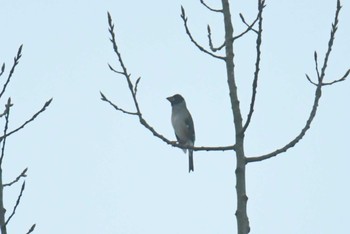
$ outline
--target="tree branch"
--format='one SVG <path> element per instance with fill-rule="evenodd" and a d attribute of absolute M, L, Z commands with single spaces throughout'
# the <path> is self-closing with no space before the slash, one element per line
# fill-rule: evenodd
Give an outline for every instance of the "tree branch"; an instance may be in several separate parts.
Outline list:
<path fill-rule="evenodd" d="M 140 113 L 132 112 L 128 112 L 121 109 L 107 99 L 103 93 L 101 93 L 102 99 L 101 97 L 102 100 L 107 102 L 111 105 L 117 110 L 122 112 L 126 114 L 135 115 L 139 117 L 139 122 L 147 129 L 156 137 L 160 139 L 166 143 L 175 147 L 183 149 L 191 149 L 195 151 L 222 151 L 235 150 L 235 146 L 234 145 L 224 146 L 211 146 L 207 147 L 207 146 L 194 147 L 188 146 L 184 146 L 175 141 L 172 141 L 168 139 L 156 131 L 142 116 L 141 111 Z"/>
<path fill-rule="evenodd" d="M 8 126 L 9 121 L 10 109 L 12 105 L 11 102 L 11 98 L 8 98 L 8 101 L 6 105 L 5 104 L 6 111 L 5 118 L 5 122 L 4 131 L 3 131 L 5 137 L 7 134 Z M 2 161 L 4 156 L 6 140 L 6 136 L 5 138 L 4 136 L 2 143 L 1 153 L 0 160 L 0 166 L 2 165 Z"/>
<path fill-rule="evenodd" d="M 0 137 L 0 141 L 4 139 L 4 137 L 7 137 L 18 131 L 23 128 L 28 124 L 36 119 L 40 114 L 46 110 L 46 109 L 51 103 L 53 99 L 51 99 L 53 98 L 49 99 L 39 111 L 32 116 L 29 120 L 25 121 L 22 125 L 6 134 L 7 135 L 4 135 Z"/>
<path fill-rule="evenodd" d="M 109 64 L 108 65 L 110 69 L 111 70 L 116 73 L 121 74 L 122 74 L 123 76 L 124 72 L 121 72 L 116 70 Z"/>
<path fill-rule="evenodd" d="M 260 10 L 259 9 L 259 13 L 255 20 L 254 20 L 252 24 L 248 25 L 248 23 L 247 26 L 248 26 L 247 29 L 238 35 L 233 37 L 233 41 L 238 39 L 243 36 L 247 33 L 252 30 L 253 31 L 257 33 L 260 33 L 254 29 L 253 28 L 253 27 L 255 24 L 259 19 Z M 241 13 L 240 15 L 242 20 L 244 19 Z M 246 22 L 244 21 L 243 21 L 244 23 Z"/>
<path fill-rule="evenodd" d="M 328 63 L 329 58 L 335 38 L 335 34 L 337 30 L 338 26 L 338 23 L 339 13 L 341 9 L 340 0 L 337 0 L 337 7 L 336 9 L 334 22 L 333 22 L 329 40 L 328 44 L 328 48 L 324 58 L 324 62 L 321 70 L 321 74 L 319 79 L 323 81 Z"/>
<path fill-rule="evenodd" d="M 5 146 L 6 142 L 6 135 L 8 127 L 9 117 L 10 111 L 10 107 L 12 106 L 10 97 L 9 99 L 8 97 L 8 101 L 6 105 L 5 106 L 5 118 L 4 135 L 5 136 L 2 143 L 1 153 L 0 160 L 0 221 L 1 233 L 3 234 L 7 234 L 7 230 L 6 226 L 5 217 L 6 210 L 4 206 L 3 194 L 3 190 L 2 173 L 2 162 L 4 155 Z"/>
<path fill-rule="evenodd" d="M 16 209 L 17 209 L 20 202 L 21 198 L 23 194 L 23 192 L 25 188 L 25 180 L 22 185 L 21 190 L 15 205 L 13 210 L 11 214 L 7 220 L 5 224 L 6 225 L 8 224 L 11 219 L 14 215 L 16 211 Z"/>
<path fill-rule="evenodd" d="M 141 116 L 143 115 L 139 115 L 139 120 L 142 125 L 146 128 L 156 137 L 160 139 L 166 143 L 175 147 L 183 149 L 191 149 L 195 151 L 222 151 L 235 150 L 235 145 L 223 146 L 217 146 L 209 147 L 205 146 L 197 147 L 186 146 L 182 145 L 175 141 L 171 141 L 166 138 L 162 135 L 157 132 L 152 126 L 148 124 L 146 120 Z"/>
<path fill-rule="evenodd" d="M 339 82 L 345 81 L 348 76 L 350 73 L 350 68 L 347 72 L 346 70 L 346 73 L 340 78 L 331 82 L 322 82 L 322 86 L 327 86 L 332 85 Z M 306 74 L 305 74 L 308 81 L 312 84 L 316 86 L 318 85 L 318 84 L 312 81 L 310 77 Z"/>
<path fill-rule="evenodd" d="M 125 111 L 114 104 L 101 92 L 101 99 L 107 102 L 111 105 L 117 110 L 122 112 L 126 114 L 138 116 L 139 122 L 147 129 L 156 137 L 160 139 L 166 143 L 175 147 L 183 149 L 191 149 L 195 151 L 220 151 L 235 150 L 235 145 L 224 146 L 204 147 L 206 146 L 196 147 L 184 146 L 177 143 L 178 142 L 168 140 L 168 139 L 159 133 L 143 118 L 142 113 L 140 109 L 136 95 L 137 91 L 137 86 L 141 78 L 138 78 L 134 86 L 131 81 L 131 78 L 127 71 L 127 69 L 123 61 L 121 54 L 118 49 L 115 36 L 114 30 L 114 26 L 110 14 L 108 14 L 109 31 L 111 35 L 111 43 L 112 41 L 114 51 L 118 58 L 119 63 L 122 68 L 122 72 L 118 73 L 123 75 L 127 81 L 130 93 L 131 93 L 136 111 L 134 112 Z"/>
<path fill-rule="evenodd" d="M 7 108 L 5 106 L 4 112 L 0 114 L 0 118 L 6 115 L 7 111 Z"/>
<path fill-rule="evenodd" d="M 187 18 L 185 14 L 185 11 L 182 5 L 181 8 L 181 18 L 183 19 L 184 25 L 186 32 L 186 33 L 189 37 L 192 43 L 201 51 L 213 57 L 218 59 L 225 60 L 225 57 L 219 56 L 215 54 L 212 53 L 201 46 L 195 41 L 191 34 L 187 24 Z"/>
<path fill-rule="evenodd" d="M 21 59 L 22 53 L 21 55 L 23 45 L 21 45 L 18 50 L 17 54 L 14 58 L 14 63 L 11 69 L 7 79 L 0 93 L 0 98 L 2 97 L 6 89 L 6 88 L 10 81 L 15 69 L 19 62 L 20 57 Z M 3 73 L 5 66 L 3 63 L 1 74 Z"/>
<path fill-rule="evenodd" d="M 36 224 L 33 224 L 26 234 L 29 234 L 33 232 L 36 226 Z"/>
<path fill-rule="evenodd" d="M 332 85 L 339 82 L 344 81 L 348 76 L 350 72 L 350 68 L 343 76 L 343 77 L 337 80 L 335 80 L 331 82 L 325 83 L 324 81 L 322 84 L 323 86 Z"/>
<path fill-rule="evenodd" d="M 9 183 L 3 184 L 3 187 L 10 186 L 19 181 L 21 177 L 22 178 L 23 176 L 23 178 L 27 176 L 26 173 L 28 169 L 29 168 L 25 168 L 19 176 L 18 175 L 16 179 Z"/>
<path fill-rule="evenodd" d="M 317 53 L 315 50 L 314 54 L 315 68 L 318 80 L 319 80 L 321 76 L 320 75 L 318 65 Z"/>
<path fill-rule="evenodd" d="M 253 162 L 262 161 L 278 155 L 279 154 L 285 152 L 289 149 L 293 147 L 303 138 L 307 131 L 310 127 L 312 122 L 316 115 L 319 102 L 319 101 L 321 97 L 321 89 L 322 85 L 318 85 L 315 93 L 315 97 L 313 106 L 308 119 L 307 120 L 305 125 L 299 134 L 291 141 L 283 147 L 272 152 L 271 153 L 256 157 L 250 157 L 246 158 L 246 162 L 248 163 Z"/>
<path fill-rule="evenodd" d="M 113 103 L 108 99 L 106 97 L 102 92 L 100 92 L 101 96 L 101 100 L 104 101 L 105 101 L 111 105 L 117 110 L 122 112 L 123 113 L 131 115 L 138 115 L 138 113 L 136 112 L 130 112 L 123 109 L 119 107 Z"/>
<path fill-rule="evenodd" d="M 214 9 L 210 7 L 202 0 L 199 1 L 205 6 L 205 7 L 211 11 L 221 13 L 224 11 L 221 9 Z"/>
<path fill-rule="evenodd" d="M 239 15 L 243 23 L 249 28 L 250 26 L 245 20 L 243 15 L 241 12 Z M 256 33 L 258 33 L 258 31 L 252 28 L 250 29 Z"/>
<path fill-rule="evenodd" d="M 255 67 L 254 78 L 252 86 L 252 95 L 251 100 L 249 114 L 248 112 L 246 123 L 245 123 L 242 131 L 245 132 L 249 125 L 254 111 L 255 102 L 256 98 L 258 81 L 260 68 L 261 54 L 262 34 L 263 29 L 262 28 L 263 17 L 262 16 L 263 10 L 265 6 L 265 0 L 261 0 L 263 1 L 259 1 L 258 9 L 259 11 L 257 18 L 259 21 L 259 25 L 258 34 L 256 42 L 256 52 L 257 56 L 256 58 Z"/>
<path fill-rule="evenodd" d="M 131 80 L 131 76 L 127 71 L 127 69 L 122 59 L 121 53 L 119 52 L 115 37 L 114 29 L 114 25 L 110 14 L 108 11 L 108 18 L 109 30 L 111 37 L 110 41 L 112 42 L 113 47 L 114 51 L 118 58 L 119 63 L 122 69 L 122 72 L 118 73 L 121 74 L 125 77 L 128 84 L 129 89 L 131 92 L 131 93 L 136 110 L 137 115 L 141 114 L 140 113 L 140 111 L 138 103 L 136 99 L 136 92 L 134 92 L 134 86 Z"/>
<path fill-rule="evenodd" d="M 141 77 L 140 77 L 136 80 L 134 90 L 135 96 L 137 93 L 138 89 L 138 85 L 141 79 Z"/>
<path fill-rule="evenodd" d="M 307 75 L 309 74 L 305 74 L 308 81 L 312 84 L 316 86 L 319 85 L 317 83 L 313 82 L 309 76 Z"/>
<path fill-rule="evenodd" d="M 1 68 L 0 76 L 2 76 L 5 70 L 5 64 L 4 62 Z"/>
<path fill-rule="evenodd" d="M 216 47 L 213 46 L 211 35 L 211 30 L 209 25 L 207 26 L 208 36 L 209 46 L 211 50 L 211 51 L 215 52 L 220 50 L 225 47 L 225 42 L 220 46 L 216 48 Z"/>
<path fill-rule="evenodd" d="M 328 48 L 325 56 L 320 76 L 318 76 L 318 81 L 317 85 L 313 82 L 311 80 L 308 75 L 306 75 L 307 79 L 313 84 L 317 86 L 315 93 L 314 103 L 313 104 L 312 109 L 308 118 L 305 125 L 299 134 L 291 141 L 283 147 L 272 152 L 271 153 L 256 157 L 252 157 L 246 158 L 246 163 L 261 161 L 276 156 L 281 153 L 285 152 L 289 149 L 293 147 L 303 138 L 310 126 L 316 115 L 319 102 L 320 98 L 321 98 L 322 88 L 325 84 L 323 82 L 325 75 L 326 70 L 329 57 L 332 50 L 333 43 L 335 38 L 335 34 L 337 30 L 338 20 L 339 14 L 341 7 L 339 0 L 337 2 L 337 6 L 334 21 L 332 25 L 330 37 L 328 44 Z M 346 79 L 350 72 L 349 69 L 342 78 L 334 82 L 334 83 L 342 81 Z M 314 57 L 317 62 L 317 54 Z M 315 66 L 318 67 L 318 65 Z"/>

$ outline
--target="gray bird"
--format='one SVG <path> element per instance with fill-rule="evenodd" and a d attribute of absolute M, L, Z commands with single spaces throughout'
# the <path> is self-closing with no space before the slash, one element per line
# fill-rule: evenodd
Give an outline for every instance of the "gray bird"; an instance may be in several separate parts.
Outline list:
<path fill-rule="evenodd" d="M 176 94 L 166 99 L 171 103 L 172 109 L 171 122 L 174 129 L 177 140 L 179 144 L 186 146 L 194 146 L 195 136 L 194 126 L 193 121 L 191 115 L 186 106 L 184 98 L 180 94 Z M 189 172 L 194 171 L 193 158 L 193 150 L 189 149 Z M 187 149 L 182 150 L 186 153 Z"/>

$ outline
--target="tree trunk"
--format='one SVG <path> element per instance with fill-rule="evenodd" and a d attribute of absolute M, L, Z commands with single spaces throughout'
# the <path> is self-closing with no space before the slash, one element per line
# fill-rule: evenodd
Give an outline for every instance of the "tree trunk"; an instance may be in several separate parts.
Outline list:
<path fill-rule="evenodd" d="M 1 230 L 1 234 L 6 234 L 7 232 L 6 226 L 5 223 L 5 213 L 6 211 L 4 207 L 3 200 L 3 188 L 2 177 L 2 173 L 1 162 L 0 164 L 0 222 Z"/>
<path fill-rule="evenodd" d="M 244 136 L 242 124 L 242 117 L 240 109 L 240 105 L 237 92 L 237 87 L 235 82 L 234 65 L 233 40 L 233 27 L 231 19 L 230 9 L 229 4 L 229 0 L 222 0 L 223 12 L 224 16 L 225 32 L 226 65 L 227 75 L 227 79 L 229 88 L 231 104 L 235 128 L 235 135 L 236 155 L 237 163 L 235 172 L 236 176 L 237 209 L 235 215 L 236 215 L 237 225 L 238 234 L 246 234 L 250 232 L 249 222 L 247 214 L 247 201 L 248 199 L 246 193 L 245 176 L 246 162 L 244 152 Z"/>

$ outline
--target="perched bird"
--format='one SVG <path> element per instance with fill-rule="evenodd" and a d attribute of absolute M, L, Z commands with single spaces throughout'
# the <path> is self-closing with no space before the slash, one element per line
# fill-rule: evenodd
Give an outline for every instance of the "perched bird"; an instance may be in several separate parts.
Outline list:
<path fill-rule="evenodd" d="M 177 140 L 179 144 L 186 146 L 194 146 L 195 136 L 194 126 L 193 121 L 191 115 L 186 106 L 184 98 L 180 94 L 176 94 L 166 99 L 171 103 L 172 109 L 171 122 L 174 129 Z M 189 172 L 194 171 L 193 158 L 193 150 L 189 149 Z M 182 150 L 186 153 L 186 149 Z"/>

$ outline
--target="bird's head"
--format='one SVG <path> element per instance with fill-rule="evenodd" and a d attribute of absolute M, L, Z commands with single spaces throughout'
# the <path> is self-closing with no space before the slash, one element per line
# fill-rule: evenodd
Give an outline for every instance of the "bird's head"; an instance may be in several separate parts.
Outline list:
<path fill-rule="evenodd" d="M 180 103 L 183 102 L 184 102 L 184 98 L 179 94 L 176 94 L 172 96 L 165 98 L 172 104 L 170 105 L 175 105 Z"/>

